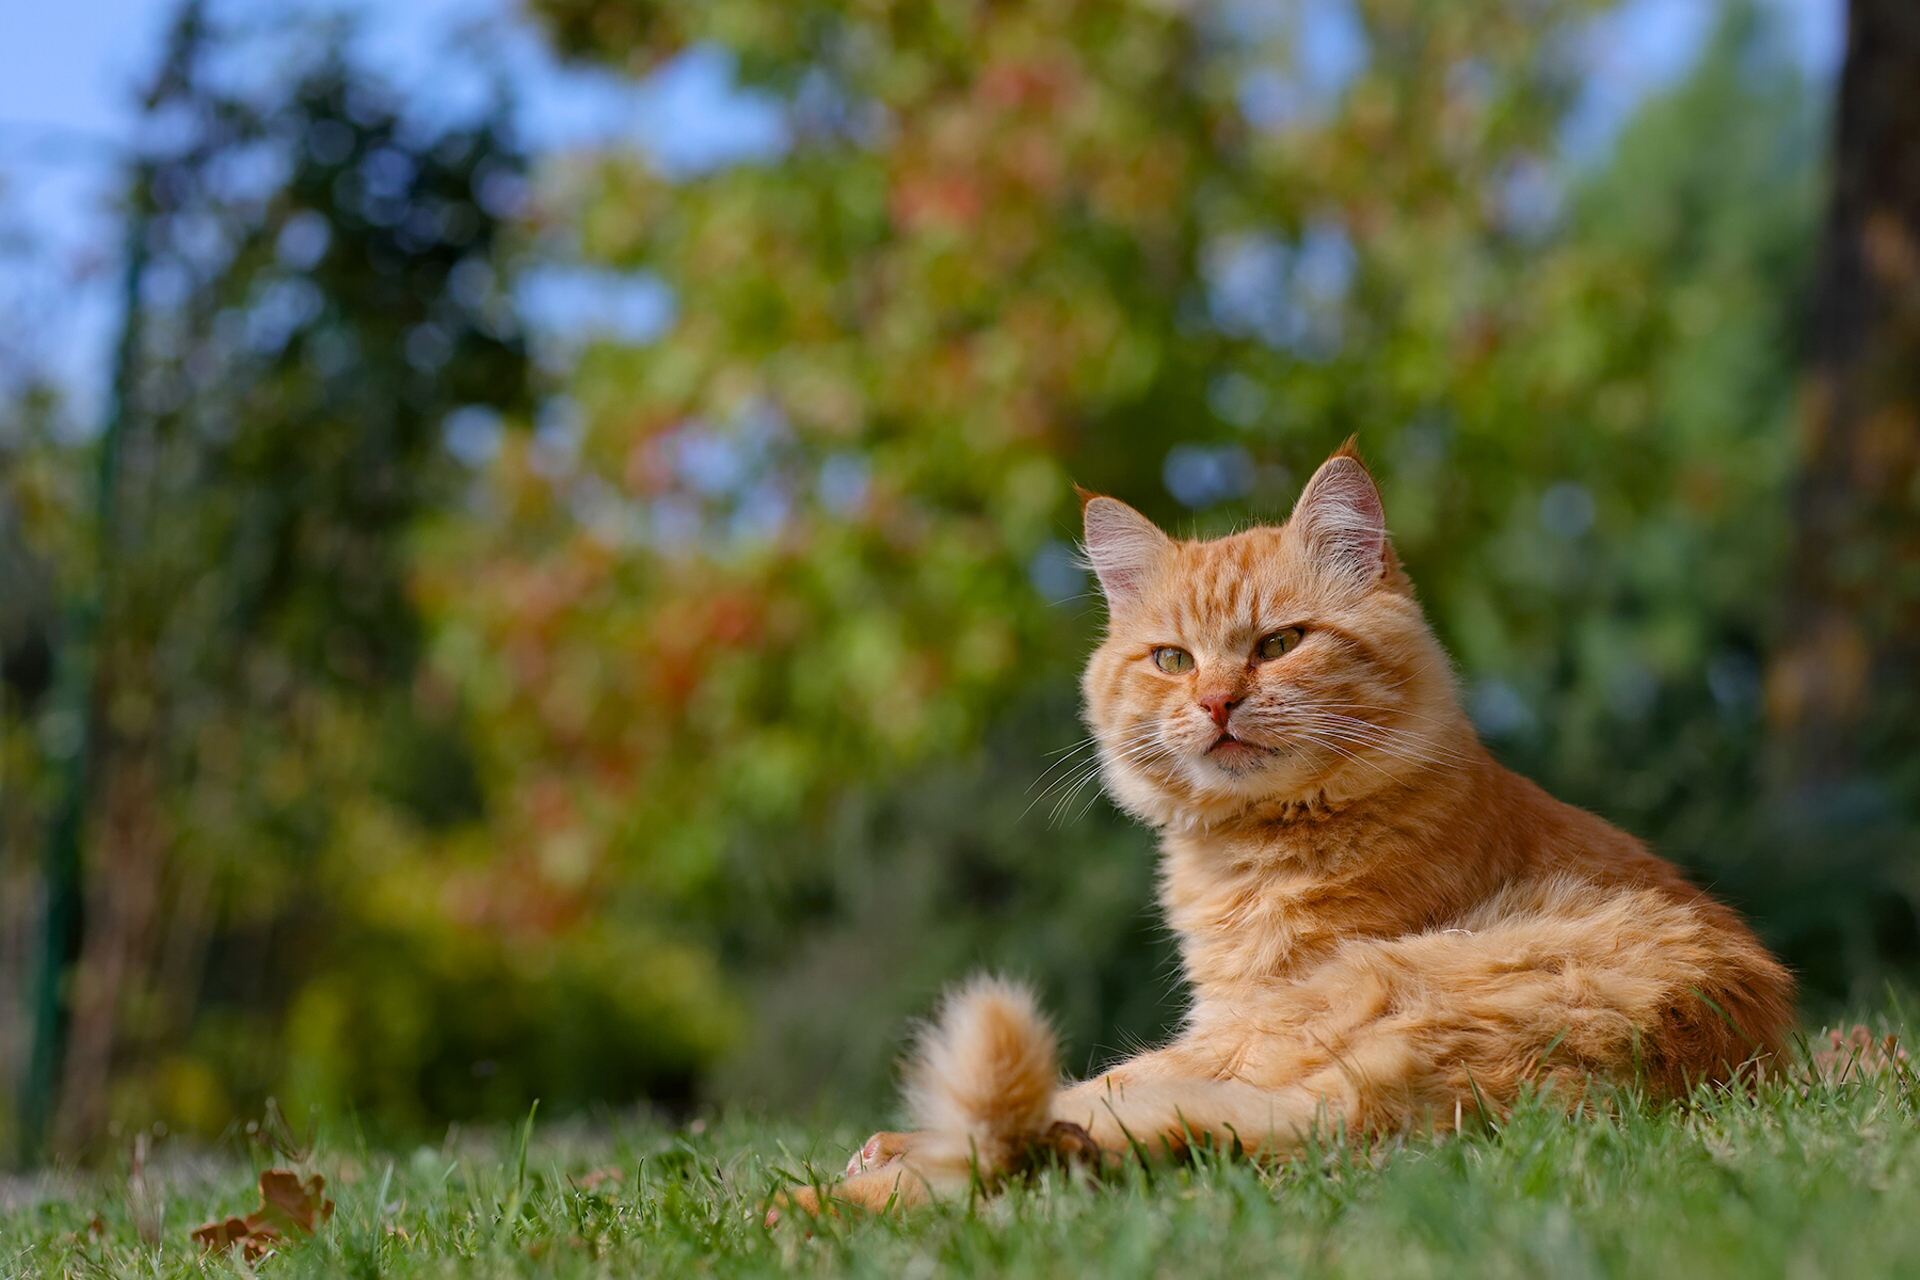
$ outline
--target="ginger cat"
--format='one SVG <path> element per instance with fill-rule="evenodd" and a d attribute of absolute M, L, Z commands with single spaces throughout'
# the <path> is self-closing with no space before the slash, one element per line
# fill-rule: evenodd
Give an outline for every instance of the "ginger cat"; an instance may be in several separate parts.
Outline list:
<path fill-rule="evenodd" d="M 1527 1081 L 1576 1108 L 1590 1079 L 1637 1082 L 1663 1098 L 1761 1069 L 1781 1047 L 1791 1019 L 1792 979 L 1736 916 L 1627 834 L 1550 796 L 1490 758 L 1461 710 L 1453 675 L 1390 545 L 1377 487 L 1348 444 L 1315 473 L 1287 522 L 1205 542 L 1174 541 L 1121 501 L 1091 496 L 1084 505 L 1086 548 L 1109 606 L 1109 632 L 1087 666 L 1082 687 L 1111 795 L 1162 837 L 1161 902 L 1177 935 L 1193 1005 L 1177 1038 L 1080 1084 L 1059 1083 L 1055 1040 L 1028 993 L 1001 981 L 977 980 L 951 996 L 909 1068 L 907 1102 L 918 1132 L 874 1135 L 826 1195 L 877 1210 L 996 1180 L 1055 1152 L 1114 1161 L 1135 1150 L 1168 1156 L 1207 1139 L 1261 1157 L 1284 1156 L 1313 1131 L 1449 1130 L 1466 1115 L 1509 1107 Z M 819 1209 L 815 1188 L 793 1188 L 782 1201 Z"/>

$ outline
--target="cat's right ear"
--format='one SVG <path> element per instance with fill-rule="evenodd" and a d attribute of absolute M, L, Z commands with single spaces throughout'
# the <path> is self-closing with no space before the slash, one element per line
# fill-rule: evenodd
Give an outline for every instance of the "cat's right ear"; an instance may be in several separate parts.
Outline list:
<path fill-rule="evenodd" d="M 1137 601 L 1173 546 L 1172 541 L 1146 517 L 1116 498 L 1083 494 L 1083 518 L 1087 556 L 1110 607 Z"/>
<path fill-rule="evenodd" d="M 1295 506 L 1288 523 L 1317 564 L 1356 583 L 1370 585 L 1393 573 L 1396 565 L 1388 538 L 1383 508 L 1377 486 L 1349 441 L 1315 471 Z"/>

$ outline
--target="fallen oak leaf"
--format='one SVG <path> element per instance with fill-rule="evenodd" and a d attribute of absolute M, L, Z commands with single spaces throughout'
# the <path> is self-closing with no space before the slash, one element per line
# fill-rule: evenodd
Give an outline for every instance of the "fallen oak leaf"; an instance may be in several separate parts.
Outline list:
<path fill-rule="evenodd" d="M 257 1260 L 270 1250 L 272 1241 L 277 1239 L 277 1233 L 267 1232 L 255 1235 L 247 1221 L 236 1216 L 222 1220 L 209 1222 L 191 1231 L 191 1237 L 206 1253 L 225 1252 L 236 1246 L 242 1247 L 245 1257 L 250 1261 Z"/>
<path fill-rule="evenodd" d="M 291 1236 L 310 1235 L 331 1216 L 335 1205 L 323 1195 L 325 1179 L 317 1173 L 303 1182 L 290 1170 L 263 1170 L 259 1178 L 260 1208 L 243 1218 L 233 1217 L 209 1222 L 193 1230 L 190 1237 L 207 1252 L 225 1252 L 238 1246 L 247 1260 L 257 1260 L 269 1254 L 277 1244 Z"/>
<path fill-rule="evenodd" d="M 260 1215 L 274 1215 L 304 1234 L 311 1234 L 330 1217 L 334 1209 L 334 1203 L 323 1195 L 325 1178 L 316 1173 L 303 1183 L 292 1171 L 274 1169 L 262 1172 L 259 1183 L 262 1202 Z"/>

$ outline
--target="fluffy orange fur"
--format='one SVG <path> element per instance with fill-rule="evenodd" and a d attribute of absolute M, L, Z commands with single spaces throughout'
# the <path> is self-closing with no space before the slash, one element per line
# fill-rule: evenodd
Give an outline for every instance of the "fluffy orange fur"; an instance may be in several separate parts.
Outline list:
<path fill-rule="evenodd" d="M 1024 1168 L 1045 1153 L 1176 1153 L 1202 1140 L 1268 1157 L 1287 1154 L 1318 1128 L 1358 1132 L 1451 1128 L 1464 1116 L 1505 1109 L 1528 1084 L 1579 1107 L 1592 1081 L 1637 1082 L 1659 1097 L 1766 1068 L 1790 1028 L 1792 980 L 1737 917 L 1622 830 L 1553 798 L 1489 757 L 1462 711 L 1452 672 L 1393 553 L 1375 483 L 1348 446 L 1318 469 L 1287 522 L 1205 542 L 1173 540 L 1118 500 L 1091 496 L 1084 505 L 1087 550 L 1109 604 L 1109 632 L 1087 666 L 1082 686 L 1110 794 L 1162 837 L 1161 903 L 1178 938 L 1193 1005 L 1177 1038 L 1080 1084 L 1059 1084 L 1055 1040 L 1028 994 L 1003 982 L 977 980 L 952 996 L 910 1065 L 907 1096 L 916 1132 L 875 1134 L 827 1195 L 866 1208 L 911 1204 Z M 815 1190 L 795 1188 L 788 1199 L 818 1209 Z"/>

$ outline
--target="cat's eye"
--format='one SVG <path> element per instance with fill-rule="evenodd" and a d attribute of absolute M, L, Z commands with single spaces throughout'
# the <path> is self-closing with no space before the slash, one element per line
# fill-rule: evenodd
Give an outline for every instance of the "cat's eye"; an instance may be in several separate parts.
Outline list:
<path fill-rule="evenodd" d="M 1287 628 L 1261 639 L 1256 652 L 1261 660 L 1269 660 L 1277 658 L 1290 651 L 1299 644 L 1303 634 L 1301 628 Z"/>
<path fill-rule="evenodd" d="M 1192 671 L 1195 665 L 1193 657 L 1184 650 L 1168 645 L 1154 649 L 1152 656 L 1157 668 L 1169 674 L 1182 674 Z"/>

